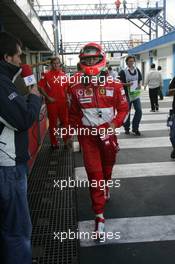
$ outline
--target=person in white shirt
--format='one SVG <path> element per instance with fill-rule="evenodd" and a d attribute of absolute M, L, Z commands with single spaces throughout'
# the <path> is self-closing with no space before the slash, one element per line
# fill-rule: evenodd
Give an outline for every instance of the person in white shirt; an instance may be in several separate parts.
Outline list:
<path fill-rule="evenodd" d="M 144 86 L 145 91 L 148 84 L 149 90 L 149 94 L 151 106 L 151 112 L 154 112 L 159 110 L 158 97 L 158 92 L 159 88 L 162 84 L 162 77 L 160 73 L 156 70 L 155 65 L 153 62 L 151 65 L 151 69 L 147 76 L 146 77 L 145 85 Z"/>
<path fill-rule="evenodd" d="M 142 75 L 140 71 L 135 65 L 135 57 L 132 55 L 128 55 L 125 60 L 127 67 L 119 72 L 119 78 L 122 83 L 123 83 L 129 106 L 130 112 L 131 110 L 132 105 L 133 106 L 135 111 L 132 121 L 132 131 L 135 136 L 141 136 L 141 134 L 139 130 L 139 126 L 141 121 L 142 115 L 142 109 L 140 97 L 141 95 L 141 87 Z M 125 123 L 124 124 L 125 133 L 126 135 L 130 135 L 130 128 L 131 122 L 130 113 Z"/>

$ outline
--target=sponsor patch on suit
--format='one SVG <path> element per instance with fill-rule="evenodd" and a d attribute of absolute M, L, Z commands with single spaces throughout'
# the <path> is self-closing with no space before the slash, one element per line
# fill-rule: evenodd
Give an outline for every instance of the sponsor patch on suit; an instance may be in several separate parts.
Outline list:
<path fill-rule="evenodd" d="M 77 89 L 77 95 L 79 96 L 83 96 L 84 94 L 84 90 L 83 89 L 79 89 L 78 91 Z"/>
<path fill-rule="evenodd" d="M 91 103 L 92 102 L 92 98 L 81 98 L 80 97 L 79 102 L 83 104 L 84 102 L 84 104 L 87 103 Z"/>
<path fill-rule="evenodd" d="M 106 89 L 106 96 L 108 96 L 113 97 L 114 93 L 114 91 L 112 90 Z"/>
<path fill-rule="evenodd" d="M 84 96 L 87 96 L 85 97 L 89 96 L 93 96 L 93 89 L 91 88 L 86 88 L 84 91 Z"/>
<path fill-rule="evenodd" d="M 104 87 L 100 87 L 102 88 L 99 88 L 99 95 L 106 95 L 106 89 Z"/>

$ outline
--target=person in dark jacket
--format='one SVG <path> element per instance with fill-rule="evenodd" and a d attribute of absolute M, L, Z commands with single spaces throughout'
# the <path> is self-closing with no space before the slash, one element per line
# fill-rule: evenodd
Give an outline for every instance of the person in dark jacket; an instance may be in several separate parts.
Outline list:
<path fill-rule="evenodd" d="M 170 129 L 170 140 L 172 144 L 173 149 L 170 156 L 173 159 L 175 159 L 175 76 L 171 81 L 169 85 L 169 93 L 172 94 L 173 94 L 172 110 L 170 110 L 170 118 L 169 116 L 170 125 L 169 123 Z"/>
<path fill-rule="evenodd" d="M 29 158 L 28 149 L 28 130 L 36 120 L 40 110 L 41 104 L 40 98 L 34 94 L 36 92 L 36 88 L 31 90 L 27 100 L 21 95 L 19 93 L 14 84 L 15 79 L 21 71 L 21 61 L 20 56 L 22 52 L 21 49 L 21 42 L 7 32 L 1 32 L 0 35 L 0 263 L 17 264 L 32 264 L 31 239 L 31 233 L 32 229 L 27 198 L 27 162 Z"/>

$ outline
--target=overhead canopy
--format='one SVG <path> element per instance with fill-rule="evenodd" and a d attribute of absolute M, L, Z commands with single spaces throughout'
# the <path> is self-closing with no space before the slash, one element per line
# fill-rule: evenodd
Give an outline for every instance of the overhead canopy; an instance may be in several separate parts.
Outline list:
<path fill-rule="evenodd" d="M 164 46 L 171 45 L 175 44 L 175 31 L 173 31 L 165 35 L 148 42 L 145 43 L 129 50 L 128 51 L 129 54 L 140 54 L 144 52 L 146 52 L 150 50 L 155 49 L 161 46 L 163 47 Z"/>
<path fill-rule="evenodd" d="M 15 0 L 17 1 L 11 0 L 1 0 L 0 3 L 0 17 L 1 29 L 3 29 L 9 32 L 10 32 L 17 37 L 24 43 L 22 44 L 32 50 L 44 51 L 48 51 L 53 50 L 53 45 L 50 39 L 42 25 L 37 15 L 30 4 L 29 4 L 27 0 Z"/>

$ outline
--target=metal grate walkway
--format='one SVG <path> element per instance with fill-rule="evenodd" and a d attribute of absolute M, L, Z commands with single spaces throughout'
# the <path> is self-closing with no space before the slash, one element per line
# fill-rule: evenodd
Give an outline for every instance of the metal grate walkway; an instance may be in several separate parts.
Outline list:
<path fill-rule="evenodd" d="M 58 150 L 52 151 L 49 146 L 48 139 L 46 137 L 38 156 L 31 174 L 30 173 L 28 184 L 28 196 L 33 227 L 33 232 L 32 239 L 34 263 L 39 264 L 78 264 L 78 239 L 66 239 L 61 242 L 55 234 L 71 231 L 76 232 L 78 227 L 77 224 L 76 193 L 75 188 L 66 188 L 62 190 L 55 183 L 59 180 L 63 180 L 74 179 L 74 163 L 71 151 L 64 150 L 63 146 Z"/>

